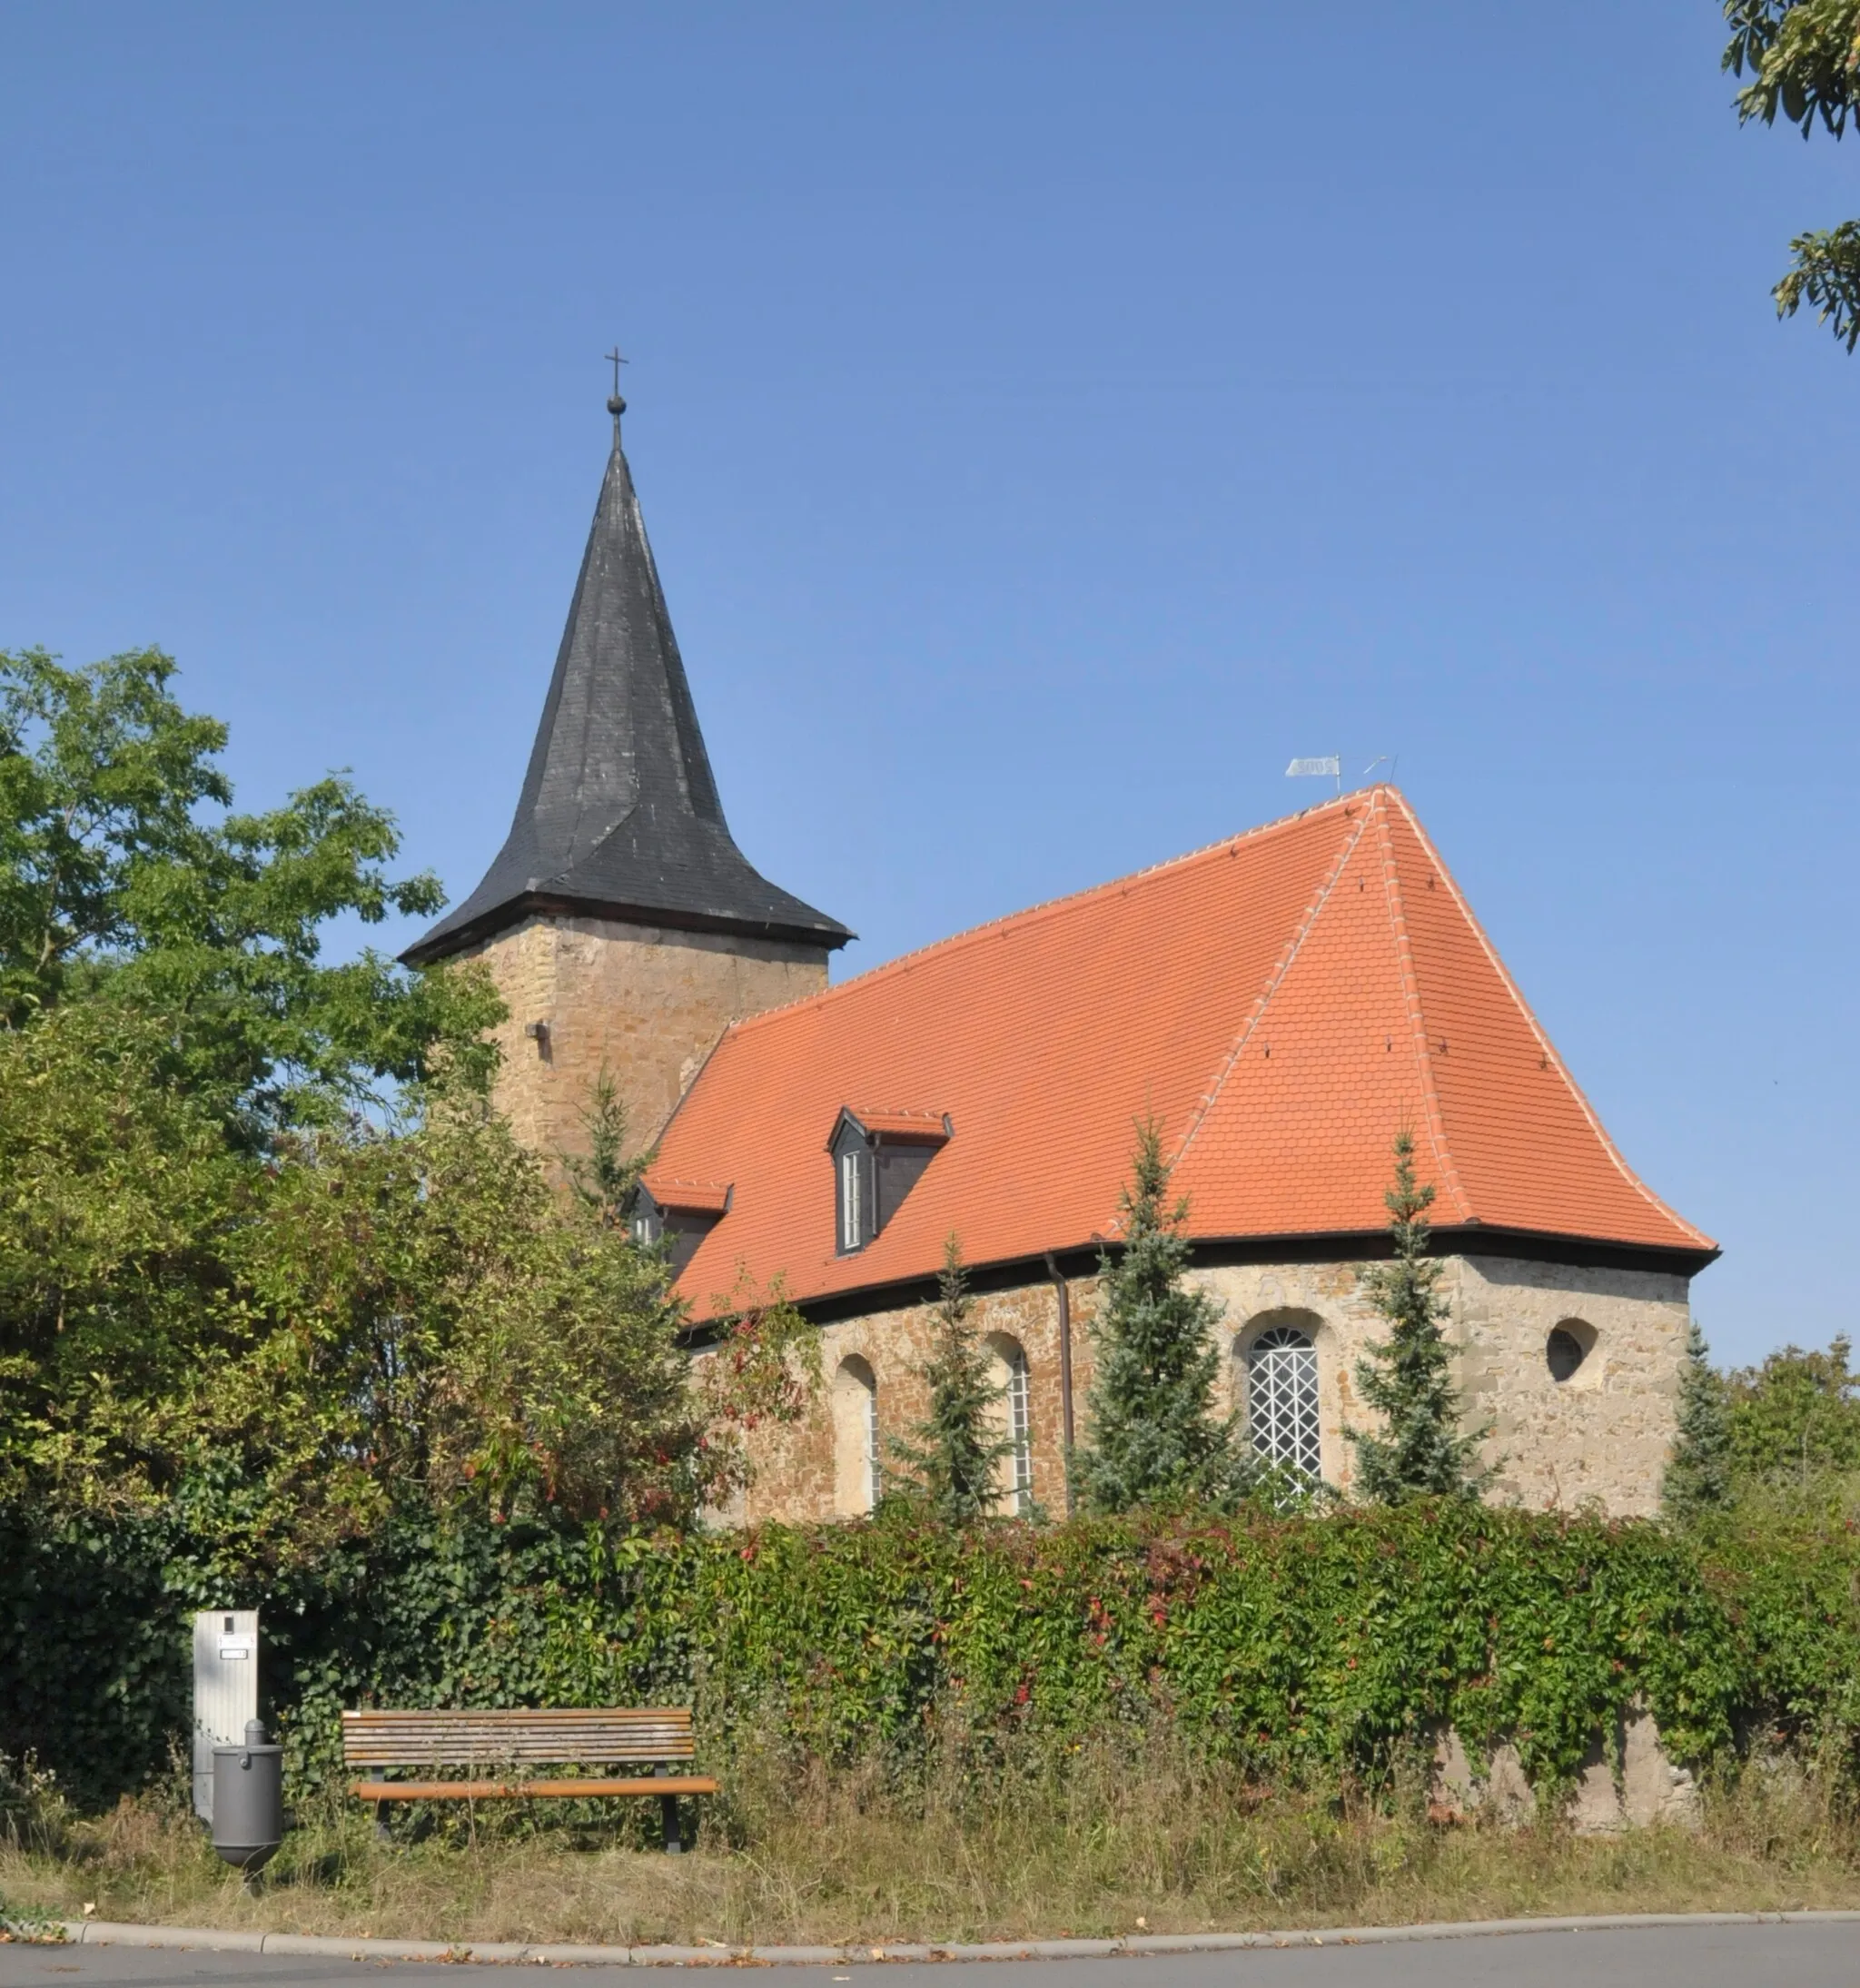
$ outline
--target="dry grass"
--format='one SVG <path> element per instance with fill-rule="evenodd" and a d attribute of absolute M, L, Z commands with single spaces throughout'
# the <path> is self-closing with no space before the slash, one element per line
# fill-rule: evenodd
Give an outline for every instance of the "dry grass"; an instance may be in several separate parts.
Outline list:
<path fill-rule="evenodd" d="M 1702 1831 L 1648 1830 L 1613 1839 L 1578 1839 L 1558 1828 L 1436 1827 L 1405 1797 L 1383 1805 L 1261 1792 L 1192 1759 L 1084 1760 L 979 1779 L 949 1766 L 905 1796 L 874 1770 L 800 1775 L 754 1755 L 737 1761 L 696 1852 L 678 1860 L 641 1847 L 644 1824 L 541 1825 L 508 1806 L 440 1822 L 425 1838 L 380 1845 L 353 1804 L 304 1815 L 254 1899 L 214 1860 L 178 1793 L 127 1803 L 101 1819 L 76 1818 L 43 1787 L 0 1810 L 0 1896 L 8 1906 L 112 1919 L 473 1941 L 545 1938 L 624 1943 L 872 1942 L 1338 1924 L 1591 1912 L 1860 1905 L 1860 1829 L 1815 1776 L 1783 1766 L 1754 1771 L 1708 1795 Z"/>

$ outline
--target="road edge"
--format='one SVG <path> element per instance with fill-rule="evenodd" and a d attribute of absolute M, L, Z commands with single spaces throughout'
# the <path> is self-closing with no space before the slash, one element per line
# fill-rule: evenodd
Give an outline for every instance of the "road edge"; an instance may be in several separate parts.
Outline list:
<path fill-rule="evenodd" d="M 1250 1933 L 1128 1935 L 1104 1939 L 791 1945 L 613 1946 L 557 1943 L 430 1942 L 118 1924 L 93 1920 L 61 1923 L 68 1943 L 213 1950 L 302 1956 L 569 1965 L 646 1966 L 843 1965 L 933 1961 L 954 1963 L 1101 1958 L 1258 1949 L 1358 1945 L 1460 1938 L 1698 1926 L 1815 1923 L 1860 1923 L 1860 1910 L 1618 1914 L 1434 1923 L 1380 1927 L 1294 1929 Z"/>

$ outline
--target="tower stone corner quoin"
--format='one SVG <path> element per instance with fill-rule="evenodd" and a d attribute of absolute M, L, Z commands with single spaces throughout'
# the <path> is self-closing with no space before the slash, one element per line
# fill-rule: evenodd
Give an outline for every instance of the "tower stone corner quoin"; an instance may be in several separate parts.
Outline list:
<path fill-rule="evenodd" d="M 401 955 L 412 966 L 447 960 L 484 962 L 510 1013 L 494 1034 L 502 1056 L 494 1101 L 523 1143 L 546 1157 L 586 1146 L 584 1117 L 603 1069 L 611 1075 L 635 1151 L 652 1144 L 696 1073 L 729 1024 L 824 990 L 830 953 L 854 936 L 844 925 L 759 875 L 737 848 L 727 827 L 622 445 L 617 397 L 612 448 L 519 802 L 505 842 L 475 890 Z"/>

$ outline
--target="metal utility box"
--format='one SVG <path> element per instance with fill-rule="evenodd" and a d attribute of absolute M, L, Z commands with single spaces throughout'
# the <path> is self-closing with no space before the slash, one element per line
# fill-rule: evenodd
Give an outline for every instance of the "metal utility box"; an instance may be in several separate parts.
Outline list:
<path fill-rule="evenodd" d="M 259 1718 L 258 1654 L 259 1617 L 257 1610 L 222 1610 L 199 1613 L 194 1617 L 193 1781 L 194 1811 L 204 1822 L 213 1823 L 213 1756 L 216 1746 L 242 1746 L 247 1724 Z"/>

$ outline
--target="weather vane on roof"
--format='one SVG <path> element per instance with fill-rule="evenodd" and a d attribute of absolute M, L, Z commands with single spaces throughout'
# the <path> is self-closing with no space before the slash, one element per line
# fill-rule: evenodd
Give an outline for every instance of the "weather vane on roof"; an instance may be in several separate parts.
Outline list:
<path fill-rule="evenodd" d="M 1336 781 L 1337 790 L 1341 795 L 1341 756 L 1332 755 L 1321 757 L 1294 757 L 1285 771 L 1288 777 L 1312 776 L 1330 776 Z"/>
<path fill-rule="evenodd" d="M 614 371 L 613 390 L 607 407 L 615 420 L 617 436 L 619 419 L 626 410 L 626 403 L 619 391 L 619 367 L 628 361 L 620 354 L 617 344 L 615 349 L 604 357 L 612 364 Z"/>

